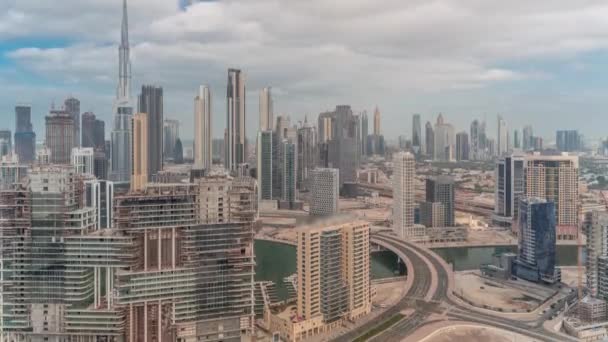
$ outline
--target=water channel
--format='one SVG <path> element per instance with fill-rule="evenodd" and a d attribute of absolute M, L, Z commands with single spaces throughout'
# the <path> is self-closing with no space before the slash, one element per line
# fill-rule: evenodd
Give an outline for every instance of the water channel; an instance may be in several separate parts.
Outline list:
<path fill-rule="evenodd" d="M 285 297 L 286 291 L 282 279 L 296 272 L 296 255 L 295 246 L 270 241 L 256 240 L 254 246 L 256 257 L 256 280 L 271 280 L 277 284 L 277 293 L 280 299 Z M 482 264 L 492 262 L 493 255 L 508 252 L 516 252 L 517 248 L 513 246 L 500 246 L 496 247 L 465 247 L 443 248 L 434 249 L 436 253 L 453 265 L 456 271 L 473 269 L 477 269 Z M 390 251 L 372 253 L 371 269 L 372 279 L 391 277 L 401 273 L 405 270 L 399 268 L 396 256 Z M 577 265 L 577 246 L 557 246 L 557 259 L 558 265 L 565 266 Z"/>

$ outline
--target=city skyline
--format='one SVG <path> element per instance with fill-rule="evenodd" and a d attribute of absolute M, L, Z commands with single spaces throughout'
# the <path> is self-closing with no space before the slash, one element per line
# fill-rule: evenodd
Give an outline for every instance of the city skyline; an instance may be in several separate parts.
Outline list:
<path fill-rule="evenodd" d="M 372 111 L 377 103 L 383 115 L 384 135 L 391 139 L 411 130 L 410 115 L 421 112 L 423 121 L 433 121 L 440 111 L 458 130 L 467 128 L 471 117 L 488 117 L 488 127 L 495 127 L 495 116 L 501 114 L 513 130 L 531 124 L 539 136 L 554 138 L 554 130 L 575 127 L 588 138 L 601 138 L 604 134 L 595 122 L 602 122 L 604 76 L 600 61 L 604 43 L 592 37 L 606 31 L 601 25 L 586 24 L 607 9 L 592 3 L 570 14 L 566 5 L 554 7 L 551 16 L 542 16 L 544 4 L 511 6 L 505 3 L 505 12 L 494 19 L 504 27 L 492 29 L 486 38 L 469 32 L 477 25 L 486 8 L 443 1 L 439 8 L 417 4 L 390 4 L 383 8 L 374 8 L 372 2 L 362 2 L 359 6 L 338 2 L 327 8 L 318 25 L 328 33 L 322 38 L 298 32 L 302 21 L 310 16 L 311 5 L 272 4 L 263 0 L 251 7 L 243 2 L 202 2 L 181 10 L 176 2 L 153 3 L 133 0 L 128 3 L 132 15 L 130 26 L 133 67 L 132 87 L 155 83 L 166 89 L 166 117 L 187 122 L 192 111 L 191 92 L 201 83 L 210 85 L 212 94 L 224 94 L 226 69 L 233 67 L 242 69 L 248 78 L 247 126 L 257 127 L 258 91 L 265 86 L 273 86 L 276 114 L 288 114 L 296 121 L 331 109 L 336 104 L 350 104 L 355 112 Z M 42 16 L 39 8 L 24 1 L 7 6 L 8 20 L 0 45 L 0 82 L 6 90 L 0 97 L 0 111 L 9 114 L 16 103 L 31 102 L 34 127 L 42 127 L 44 116 L 53 102 L 58 103 L 71 95 L 81 100 L 82 112 L 91 111 L 106 122 L 110 122 L 116 81 L 116 49 L 120 35 L 120 0 L 97 3 L 63 3 L 51 9 L 60 12 L 64 5 L 84 13 L 93 13 L 85 26 L 80 17 L 59 21 L 60 16 Z M 443 33 L 415 20 L 403 28 L 397 19 L 426 11 L 436 20 L 452 15 L 445 29 L 470 35 L 452 42 L 454 50 L 439 59 L 426 58 L 436 44 L 446 44 L 441 39 L 424 49 L 416 49 L 415 33 L 422 36 Z M 294 18 L 285 32 L 276 33 L 276 26 L 255 15 L 259 10 L 276 6 Z M 358 38 L 345 34 L 340 26 L 374 18 L 386 18 L 383 25 Z M 223 97 L 213 100 L 214 137 L 222 137 Z M 563 33 L 560 23 L 566 14 L 586 26 L 575 32 Z M 273 58 L 260 58 L 251 53 L 245 58 L 234 58 L 244 49 L 265 49 Z M 112 23 L 105 33 L 70 28 L 89 27 L 91 22 Z M 285 43 L 290 39 L 303 42 L 310 41 L 319 48 L 296 48 Z M 515 15 L 523 16 L 521 28 L 514 28 L 507 19 Z M 221 24 L 228 15 L 241 24 L 230 28 Z M 378 47 L 370 41 L 382 34 L 385 38 Z M 193 137 L 192 127 L 185 127 L 183 137 Z M 545 28 L 529 31 L 540 20 Z M 404 118 L 403 126 L 386 124 Z M 510 51 L 500 47 L 502 42 L 512 44 Z M 6 129 L 14 126 L 13 118 L 9 116 Z M 399 32 L 403 37 L 387 34 L 389 30 Z M 248 132 L 249 140 L 255 137 L 254 132 Z M 588 40 L 586 44 L 566 44 Z M 556 46 L 544 50 L 537 46 Z M 545 121 L 548 115 L 558 120 Z M 383 44 L 400 46 L 393 49 Z M 505 37 L 507 30 L 514 37 Z"/>

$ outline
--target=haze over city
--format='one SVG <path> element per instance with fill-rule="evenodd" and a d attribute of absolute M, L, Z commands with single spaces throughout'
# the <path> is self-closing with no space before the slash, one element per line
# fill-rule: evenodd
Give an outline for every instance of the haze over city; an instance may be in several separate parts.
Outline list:
<path fill-rule="evenodd" d="M 382 1 L 309 1 L 305 2 L 258 0 L 194 2 L 131 0 L 130 28 L 134 86 L 141 84 L 163 85 L 167 116 L 182 121 L 191 117 L 193 90 L 201 83 L 210 85 L 216 99 L 213 105 L 214 135 L 221 138 L 224 104 L 219 97 L 225 86 L 225 70 L 230 67 L 242 68 L 247 73 L 248 111 L 253 114 L 257 109 L 256 93 L 264 86 L 273 85 L 276 112 L 290 115 L 295 121 L 331 109 L 336 104 L 350 104 L 355 111 L 372 111 L 376 105 L 382 110 L 386 137 L 392 139 L 411 130 L 407 117 L 416 112 L 432 123 L 440 112 L 458 128 L 465 129 L 473 117 L 486 118 L 493 128 L 497 113 L 506 118 L 512 128 L 532 124 L 541 136 L 550 139 L 556 129 L 577 128 L 595 143 L 606 134 L 601 129 L 606 123 L 605 97 L 608 75 L 606 63 L 608 5 L 603 1 L 520 1 L 498 2 L 462 1 Z M 53 102 L 58 103 L 71 93 L 83 102 L 83 109 L 92 111 L 106 121 L 111 119 L 120 18 L 115 11 L 118 1 L 52 1 L 20 0 L 1 2 L 0 7 L 0 113 L 10 113 L 14 102 L 31 103 L 34 125 L 42 128 L 44 116 Z M 248 115 L 248 125 L 257 126 L 257 115 Z M 187 124 L 182 130 L 184 137 L 192 137 L 193 132 Z M 13 127 L 12 116 L 7 115 L 6 127 Z"/>

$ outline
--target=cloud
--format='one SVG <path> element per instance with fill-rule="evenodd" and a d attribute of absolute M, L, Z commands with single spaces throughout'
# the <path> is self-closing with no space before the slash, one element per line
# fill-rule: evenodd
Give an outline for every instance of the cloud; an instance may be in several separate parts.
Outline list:
<path fill-rule="evenodd" d="M 516 68 L 527 61 L 571 59 L 579 54 L 608 48 L 608 4 L 604 1 L 573 2 L 568 0 L 510 1 L 464 0 L 384 0 L 381 5 L 375 0 L 282 0 L 230 0 L 196 3 L 182 10 L 172 1 L 130 0 L 129 7 L 134 87 L 144 83 L 160 84 L 166 89 L 166 116 L 190 121 L 193 94 L 198 84 L 210 84 L 214 93 L 215 126 L 216 136 L 222 132 L 226 68 L 241 67 L 247 74 L 249 91 L 249 124 L 255 128 L 257 117 L 257 89 L 269 85 L 281 90 L 275 99 L 278 111 L 302 118 L 304 113 L 314 114 L 340 103 L 349 103 L 362 110 L 379 103 L 387 120 L 420 110 L 403 106 L 417 101 L 415 97 L 438 96 L 456 90 L 475 100 L 475 91 L 498 85 L 542 79 L 552 71 L 533 68 Z M 16 40 L 44 37 L 59 38 L 68 42 L 65 46 L 49 48 L 26 46 L 5 54 L 17 66 L 40 77 L 74 89 L 73 93 L 99 91 L 99 97 L 89 101 L 97 103 L 113 94 L 116 76 L 117 52 L 116 48 L 120 25 L 120 0 L 61 1 L 13 0 L 0 6 L 0 38 Z M 400 134 L 403 129 L 384 124 L 392 135 Z"/>

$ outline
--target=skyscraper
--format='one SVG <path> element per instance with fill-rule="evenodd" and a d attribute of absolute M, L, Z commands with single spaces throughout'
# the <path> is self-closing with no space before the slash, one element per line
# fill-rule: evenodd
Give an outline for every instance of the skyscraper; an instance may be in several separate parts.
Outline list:
<path fill-rule="evenodd" d="M 309 212 L 311 216 L 330 216 L 339 213 L 339 170 L 331 168 L 317 168 L 311 171 L 311 189 L 310 208 Z"/>
<path fill-rule="evenodd" d="M 77 174 L 94 175 L 94 149 L 90 147 L 74 147 L 71 152 L 71 159 L 74 169 Z"/>
<path fill-rule="evenodd" d="M 363 111 L 361 115 L 361 131 L 362 129 L 361 136 L 361 155 L 366 156 L 368 155 L 368 149 L 367 151 L 368 143 L 368 137 L 369 133 L 368 122 L 368 118 L 367 111 Z"/>
<path fill-rule="evenodd" d="M 446 176 L 434 176 L 426 179 L 426 202 L 438 202 L 442 204 L 444 209 L 444 227 L 451 227 L 455 225 L 454 206 L 455 197 L 454 192 L 454 181 L 452 177 Z"/>
<path fill-rule="evenodd" d="M 600 275 L 605 275 L 608 270 L 604 267 L 607 265 L 608 257 L 608 212 L 593 211 L 587 215 L 584 225 L 586 237 L 586 275 L 587 281 L 586 286 L 589 290 L 592 296 L 605 298 L 608 294 L 608 278 L 604 277 L 600 277 Z"/>
<path fill-rule="evenodd" d="M 345 183 L 356 182 L 356 172 L 359 166 L 359 159 L 357 155 L 359 152 L 356 130 L 360 128 L 350 106 L 346 105 L 340 105 L 332 112 L 327 112 L 319 114 L 319 128 L 322 144 L 320 144 L 320 166 L 339 169 L 340 175 L 340 186 Z"/>
<path fill-rule="evenodd" d="M 12 154 L 12 135 L 10 130 L 0 130 L 0 159 L 4 156 Z"/>
<path fill-rule="evenodd" d="M 393 182 L 393 229 L 396 235 L 407 240 L 413 237 L 415 231 L 414 229 L 415 188 L 414 184 L 415 178 L 415 158 L 410 152 L 399 152 L 393 156 L 394 171 Z"/>
<path fill-rule="evenodd" d="M 148 141 L 149 143 L 148 129 L 149 125 L 147 121 L 149 115 L 145 113 L 138 113 L 133 116 L 132 121 L 132 135 L 133 139 L 132 146 L 133 150 L 132 175 L 130 183 L 131 187 L 131 191 L 140 191 L 144 189 L 145 185 L 148 181 L 148 177 L 149 173 L 148 168 L 149 164 L 147 159 L 149 155 L 148 151 L 149 147 Z"/>
<path fill-rule="evenodd" d="M 455 140 L 454 129 L 452 125 L 444 122 L 443 114 L 439 114 L 437 121 L 434 128 L 434 159 L 440 161 L 452 161 L 454 158 Z"/>
<path fill-rule="evenodd" d="M 245 77 L 241 71 L 237 69 L 228 69 L 226 122 L 225 145 L 225 165 L 226 169 L 236 173 L 239 164 L 245 163 L 247 159 L 246 132 Z"/>
<path fill-rule="evenodd" d="M 15 120 L 16 124 L 14 138 L 15 148 L 14 146 L 15 153 L 19 158 L 19 162 L 25 164 L 32 163 L 35 159 L 35 141 L 36 135 L 33 131 L 31 120 L 31 107 L 26 105 L 17 105 L 15 108 Z"/>
<path fill-rule="evenodd" d="M 470 130 L 470 153 L 473 160 L 482 160 L 483 150 L 483 145 L 481 139 L 481 134 L 480 129 L 481 129 L 479 121 L 476 119 L 471 123 Z"/>
<path fill-rule="evenodd" d="M 501 156 L 504 154 L 508 153 L 509 149 L 509 137 L 507 125 L 505 120 L 499 115 L 497 118 L 497 156 Z"/>
<path fill-rule="evenodd" d="M 164 120 L 163 113 L 163 88 L 149 85 L 143 85 L 138 100 L 138 113 L 147 113 L 147 118 L 148 130 L 147 134 L 148 144 L 148 155 L 147 159 L 148 165 L 148 180 L 151 180 L 158 172 L 162 170 L 163 164 L 163 124 Z"/>
<path fill-rule="evenodd" d="M 559 151 L 566 152 L 571 152 L 578 151 L 580 143 L 580 138 L 577 130 L 558 130 L 556 133 L 556 146 Z"/>
<path fill-rule="evenodd" d="M 521 144 L 519 130 L 517 130 L 517 129 L 513 131 L 513 148 L 515 149 L 519 149 L 521 148 Z"/>
<path fill-rule="evenodd" d="M 105 150 L 105 125 L 103 121 L 96 118 L 95 114 L 91 112 L 84 112 L 81 117 L 81 147 L 91 147 L 97 150 Z"/>
<path fill-rule="evenodd" d="M 259 200 L 273 200 L 273 179 L 274 166 L 273 164 L 275 152 L 274 151 L 275 145 L 273 141 L 275 135 L 273 131 L 268 130 L 264 131 L 259 131 L 257 139 L 257 175 Z"/>
<path fill-rule="evenodd" d="M 177 120 L 165 119 L 163 125 L 163 153 L 165 160 L 170 159 L 174 159 L 175 146 L 177 142 L 180 137 L 179 132 L 179 128 L 180 122 Z"/>
<path fill-rule="evenodd" d="M 549 156 L 538 154 L 526 156 L 525 162 L 526 196 L 542 198 L 555 204 L 557 228 L 557 239 L 576 240 L 578 232 L 578 156 Z"/>
<path fill-rule="evenodd" d="M 422 143 L 421 126 L 421 121 L 420 114 L 414 114 L 412 118 L 412 148 L 414 152 L 417 156 L 420 154 L 421 150 Z"/>
<path fill-rule="evenodd" d="M 194 122 L 195 126 L 194 167 L 210 170 L 212 163 L 212 126 L 211 103 L 211 94 L 208 86 L 200 86 L 197 94 L 194 100 L 194 106 L 195 118 Z"/>
<path fill-rule="evenodd" d="M 48 116 L 45 117 L 46 126 L 45 145 L 50 151 L 50 162 L 54 164 L 70 164 L 71 158 L 71 153 L 75 140 L 73 136 L 74 132 L 72 115 L 67 112 L 60 110 L 51 110 Z"/>
<path fill-rule="evenodd" d="M 297 147 L 295 142 L 284 139 L 280 146 L 281 146 L 281 178 L 281 201 L 290 209 L 294 209 L 294 205 L 296 201 L 297 197 Z"/>
<path fill-rule="evenodd" d="M 522 136 L 522 150 L 527 151 L 534 148 L 533 147 L 534 143 L 533 142 L 533 131 L 532 126 L 526 125 L 528 126 L 524 126 Z"/>
<path fill-rule="evenodd" d="M 74 125 L 73 124 L 74 133 L 73 131 L 74 142 L 73 146 L 78 147 L 80 146 L 80 101 L 75 98 L 71 96 L 64 101 L 64 108 L 67 113 L 69 113 L 72 118 Z"/>
<path fill-rule="evenodd" d="M 304 320 L 310 320 L 321 315 L 323 324 L 328 324 L 347 319 L 352 320 L 371 312 L 370 282 L 369 233 L 369 224 L 361 221 L 354 221 L 334 224 L 327 223 L 299 228 L 297 232 L 297 316 Z"/>
<path fill-rule="evenodd" d="M 468 155 L 470 154 L 469 149 L 470 149 L 469 144 L 468 135 L 465 131 L 456 134 L 456 160 L 459 161 L 465 161 L 469 160 L 470 156 Z"/>
<path fill-rule="evenodd" d="M 560 275 L 559 270 L 556 266 L 556 234 L 555 203 L 539 198 L 529 197 L 521 199 L 519 211 L 519 229 L 518 250 L 516 272 L 517 276 L 523 279 L 534 282 L 540 282 L 553 283 L 560 280 Z"/>
<path fill-rule="evenodd" d="M 259 100 L 259 130 L 262 131 L 272 130 L 274 125 L 274 110 L 272 94 L 271 87 L 265 87 L 260 91 Z"/>
<path fill-rule="evenodd" d="M 317 139 L 315 127 L 309 124 L 306 117 L 304 123 L 297 129 L 297 148 L 298 158 L 297 162 L 298 174 L 298 189 L 305 190 L 309 190 L 309 182 L 310 172 L 316 167 L 316 163 L 318 156 L 317 143 Z"/>
<path fill-rule="evenodd" d="M 375 136 L 379 136 L 381 133 L 381 115 L 379 110 L 377 106 L 376 107 L 374 113 L 374 123 L 373 132 Z"/>
<path fill-rule="evenodd" d="M 524 156 L 512 155 L 504 155 L 496 161 L 495 176 L 495 206 L 493 218 L 494 224 L 505 227 L 511 227 L 513 220 L 517 220 L 517 215 L 519 207 L 519 199 L 525 195 L 524 160 Z"/>
<path fill-rule="evenodd" d="M 425 125 L 425 140 L 426 156 L 427 158 L 432 160 L 434 157 L 434 139 L 435 139 L 434 135 L 434 131 L 433 127 L 431 123 L 427 121 Z"/>
<path fill-rule="evenodd" d="M 131 69 L 129 47 L 128 30 L 127 7 L 126 0 L 123 0 L 123 7 L 121 31 L 121 40 L 118 51 L 119 55 L 118 85 L 114 104 L 114 110 L 113 125 L 111 135 L 111 179 L 117 182 L 125 183 L 130 181 L 131 173 L 131 163 L 132 155 L 131 142 L 132 138 L 131 133 L 131 121 L 133 113 L 133 109 L 131 95 Z"/>

